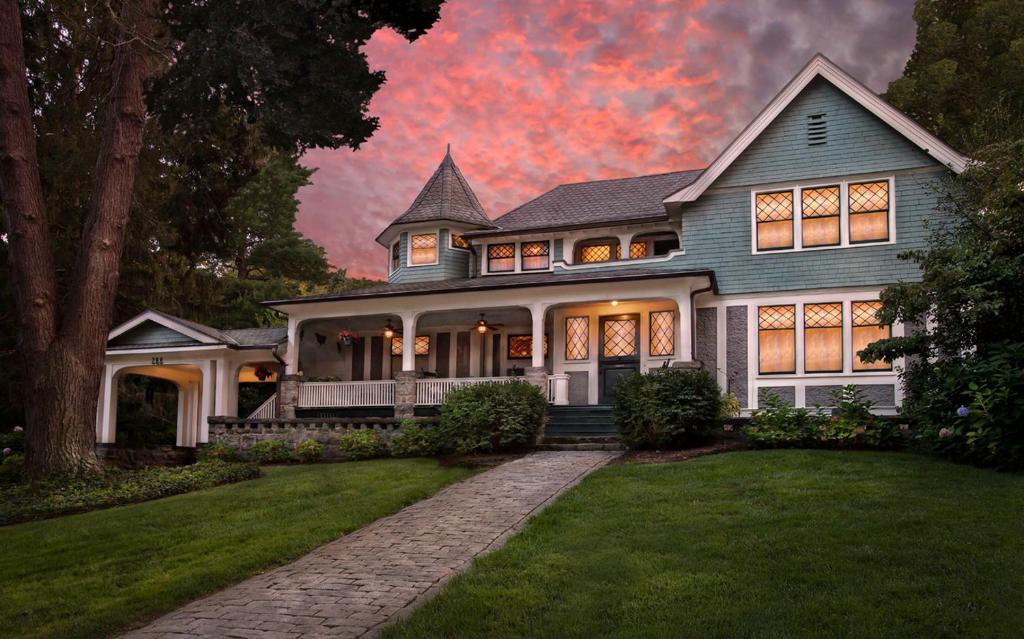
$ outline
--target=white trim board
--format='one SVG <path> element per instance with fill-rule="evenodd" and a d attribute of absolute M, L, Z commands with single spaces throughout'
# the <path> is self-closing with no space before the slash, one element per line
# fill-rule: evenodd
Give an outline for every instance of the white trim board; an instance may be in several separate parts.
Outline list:
<path fill-rule="evenodd" d="M 969 159 L 933 135 L 900 111 L 880 98 L 868 88 L 819 52 L 809 62 L 703 172 L 693 183 L 666 198 L 663 203 L 669 204 L 695 201 L 760 135 L 805 88 L 811 81 L 820 76 L 898 132 L 936 160 L 956 173 L 962 172 L 967 166 Z"/>
<path fill-rule="evenodd" d="M 162 314 L 152 310 L 148 310 L 127 321 L 111 330 L 108 334 L 107 342 L 146 322 L 151 321 L 164 327 L 205 344 L 220 345 L 226 345 L 226 343 L 193 329 Z"/>

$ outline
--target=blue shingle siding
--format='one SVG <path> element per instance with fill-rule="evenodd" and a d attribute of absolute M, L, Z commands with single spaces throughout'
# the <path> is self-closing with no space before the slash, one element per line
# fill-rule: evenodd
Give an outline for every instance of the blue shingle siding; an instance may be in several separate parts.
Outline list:
<path fill-rule="evenodd" d="M 394 284 L 426 281 L 465 278 L 470 276 L 470 263 L 471 253 L 467 250 L 449 248 L 449 230 L 443 227 L 439 233 L 438 256 L 438 264 L 426 266 L 408 266 L 408 248 L 410 232 L 403 232 L 400 236 L 400 265 L 398 269 L 389 275 L 388 282 Z"/>
<path fill-rule="evenodd" d="M 189 345 L 196 345 L 202 343 L 197 340 L 156 323 L 147 321 L 118 336 L 109 342 L 109 346 L 122 348 L 129 347 L 156 346 Z"/>

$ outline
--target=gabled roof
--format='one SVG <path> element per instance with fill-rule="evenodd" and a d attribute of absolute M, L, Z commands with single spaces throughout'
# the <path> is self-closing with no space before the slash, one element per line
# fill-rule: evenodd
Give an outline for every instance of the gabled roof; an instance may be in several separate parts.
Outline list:
<path fill-rule="evenodd" d="M 495 220 L 496 229 L 472 232 L 465 235 L 476 237 L 544 230 L 664 220 L 668 219 L 664 204 L 664 198 L 696 180 L 703 170 L 698 169 L 649 175 L 565 184 L 559 186 L 514 209 Z"/>
<path fill-rule="evenodd" d="M 162 346 L 180 346 L 190 344 L 200 346 L 226 346 L 232 348 L 270 348 L 285 341 L 287 337 L 287 328 L 265 328 L 220 330 L 203 324 L 150 309 L 114 328 L 108 335 L 108 343 L 147 323 L 157 325 L 181 335 L 181 340 L 175 342 L 145 343 L 126 345 L 115 345 L 109 347 L 123 349 Z"/>
<path fill-rule="evenodd" d="M 449 146 L 440 164 L 407 210 L 397 218 L 378 236 L 377 241 L 383 243 L 382 239 L 388 234 L 388 230 L 397 225 L 439 221 L 459 222 L 482 228 L 491 228 L 492 224 L 465 177 L 452 159 Z"/>
<path fill-rule="evenodd" d="M 741 154 L 776 118 L 802 91 L 811 81 L 820 76 L 894 129 L 936 160 L 958 174 L 967 167 L 969 159 L 933 135 L 909 117 L 879 97 L 868 88 L 819 52 L 775 97 L 759 114 L 692 183 L 676 191 L 663 201 L 667 204 L 695 201 Z"/>

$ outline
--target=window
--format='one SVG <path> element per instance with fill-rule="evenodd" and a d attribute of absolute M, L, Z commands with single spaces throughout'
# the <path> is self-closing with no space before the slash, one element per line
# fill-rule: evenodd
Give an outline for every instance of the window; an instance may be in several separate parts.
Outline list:
<path fill-rule="evenodd" d="M 842 303 L 813 304 L 809 303 L 804 305 L 804 368 L 806 373 L 843 372 L 843 312 Z"/>
<path fill-rule="evenodd" d="M 507 345 L 507 359 L 526 359 L 532 357 L 532 335 L 509 335 Z M 546 357 L 548 353 L 548 347 L 547 336 L 545 335 L 543 344 L 544 356 Z"/>
<path fill-rule="evenodd" d="M 674 354 L 674 335 L 675 313 L 671 311 L 658 311 L 650 313 L 649 323 L 650 332 L 649 355 L 653 357 L 662 356 L 670 356 Z"/>
<path fill-rule="evenodd" d="M 494 244 L 488 246 L 487 263 L 487 268 L 488 272 L 510 272 L 515 270 L 515 244 Z"/>
<path fill-rule="evenodd" d="M 400 241 L 395 241 L 391 247 L 390 272 L 394 273 L 394 272 L 398 270 L 400 265 Z"/>
<path fill-rule="evenodd" d="M 840 244 L 840 186 L 827 186 L 801 190 L 802 238 L 802 247 L 825 246 L 836 246 Z"/>
<path fill-rule="evenodd" d="M 451 244 L 452 248 L 471 250 L 471 245 L 462 235 L 453 233 L 450 236 L 451 240 Z"/>
<path fill-rule="evenodd" d="M 795 347 L 796 341 L 796 327 L 795 323 L 796 309 L 795 305 L 781 305 L 758 307 L 758 326 L 759 370 L 760 374 L 781 373 L 795 373 L 796 365 Z"/>
<path fill-rule="evenodd" d="M 791 190 L 767 193 L 760 193 L 756 195 L 757 249 L 762 251 L 793 248 L 793 194 Z"/>
<path fill-rule="evenodd" d="M 849 240 L 851 244 L 864 242 L 885 241 L 889 240 L 889 183 L 886 179 L 882 181 L 852 184 L 849 185 Z"/>
<path fill-rule="evenodd" d="M 602 242 L 604 243 L 587 244 L 580 246 L 578 263 L 595 263 L 604 262 L 621 259 L 621 245 L 616 242 Z"/>
<path fill-rule="evenodd" d="M 629 258 L 632 259 L 641 259 L 648 256 L 648 245 L 646 241 L 634 241 L 630 243 Z"/>
<path fill-rule="evenodd" d="M 622 319 L 611 319 L 603 320 L 603 329 L 604 335 L 602 356 L 606 358 L 637 356 L 637 342 L 636 338 L 638 321 L 632 318 L 624 318 Z"/>
<path fill-rule="evenodd" d="M 881 360 L 871 363 L 865 362 L 860 359 L 859 352 L 873 342 L 891 337 L 891 326 L 887 324 L 881 324 L 876 315 L 881 306 L 880 301 L 869 301 L 865 302 L 853 302 L 851 310 L 852 318 L 852 349 L 854 354 L 853 371 L 892 370 L 891 364 Z"/>
<path fill-rule="evenodd" d="M 565 359 L 571 361 L 587 360 L 589 357 L 589 317 L 585 316 L 565 317 L 566 352 Z"/>
<path fill-rule="evenodd" d="M 411 265 L 427 265 L 436 263 L 438 258 L 437 247 L 437 233 L 433 234 L 415 234 L 411 236 Z"/>
<path fill-rule="evenodd" d="M 430 351 L 430 335 L 415 336 L 414 352 L 416 356 L 429 355 Z"/>
<path fill-rule="evenodd" d="M 391 338 L 391 354 L 394 356 L 403 355 L 403 340 L 401 336 L 396 336 Z"/>
<path fill-rule="evenodd" d="M 544 270 L 548 269 L 549 265 L 550 243 L 546 241 L 542 242 L 529 242 L 521 244 L 521 248 L 522 270 Z"/>

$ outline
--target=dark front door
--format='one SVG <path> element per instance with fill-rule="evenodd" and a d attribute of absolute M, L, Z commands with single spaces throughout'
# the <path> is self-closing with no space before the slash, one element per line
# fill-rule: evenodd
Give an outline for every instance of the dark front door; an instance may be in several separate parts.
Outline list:
<path fill-rule="evenodd" d="M 623 377 L 639 372 L 640 368 L 640 357 L 639 332 L 640 320 L 639 315 L 629 315 L 605 316 L 600 318 L 599 367 L 599 404 L 610 404 L 613 399 L 613 390 L 618 381 Z"/>

